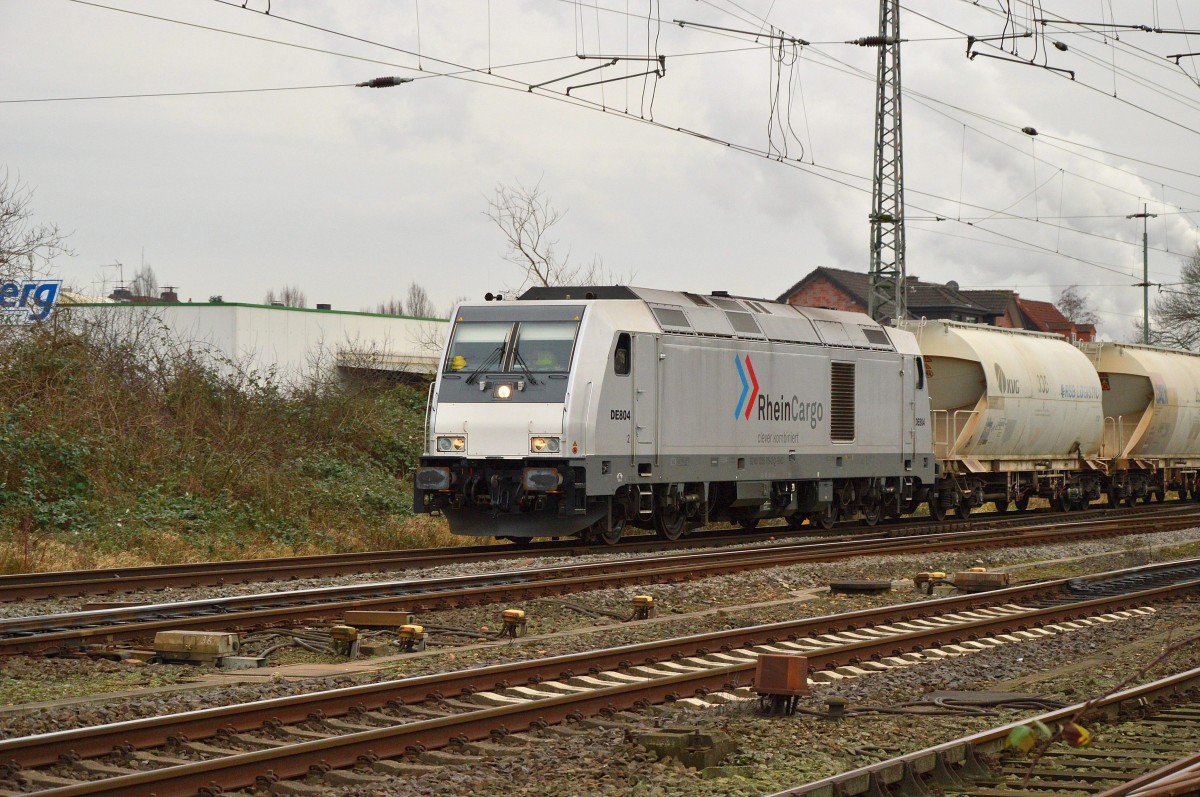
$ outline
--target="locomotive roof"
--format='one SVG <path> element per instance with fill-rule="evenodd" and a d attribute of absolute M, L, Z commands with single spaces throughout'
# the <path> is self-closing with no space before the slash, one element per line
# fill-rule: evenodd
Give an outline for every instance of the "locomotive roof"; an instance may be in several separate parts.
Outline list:
<path fill-rule="evenodd" d="M 895 345 L 890 333 L 875 321 L 860 313 L 780 303 L 774 300 L 735 296 L 723 291 L 705 295 L 688 292 L 670 291 L 628 286 L 558 286 L 529 288 L 517 300 L 581 301 L 629 300 L 645 302 L 663 331 L 675 333 L 802 343 L 818 343 L 856 348 L 894 349 Z"/>

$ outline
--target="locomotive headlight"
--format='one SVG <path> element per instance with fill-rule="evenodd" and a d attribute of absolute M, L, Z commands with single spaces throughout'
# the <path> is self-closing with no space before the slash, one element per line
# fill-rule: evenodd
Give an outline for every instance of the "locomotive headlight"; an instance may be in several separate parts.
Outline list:
<path fill-rule="evenodd" d="M 494 393 L 495 398 L 502 400 L 507 400 L 511 398 L 512 392 L 512 385 L 507 383 L 498 384 Z"/>
<path fill-rule="evenodd" d="M 531 442 L 530 449 L 532 453 L 558 453 L 560 450 L 560 439 L 556 437 L 545 437 L 539 436 L 531 438 Z"/>
<path fill-rule="evenodd" d="M 436 449 L 440 452 L 462 452 L 465 448 L 465 436 L 438 436 L 436 442 Z"/>

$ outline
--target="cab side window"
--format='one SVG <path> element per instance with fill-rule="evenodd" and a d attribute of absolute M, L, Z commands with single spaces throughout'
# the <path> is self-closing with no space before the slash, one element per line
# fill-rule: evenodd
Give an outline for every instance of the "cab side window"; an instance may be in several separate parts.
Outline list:
<path fill-rule="evenodd" d="M 614 373 L 618 375 L 628 375 L 630 372 L 631 339 L 629 333 L 619 333 L 613 357 L 613 363 Z"/>

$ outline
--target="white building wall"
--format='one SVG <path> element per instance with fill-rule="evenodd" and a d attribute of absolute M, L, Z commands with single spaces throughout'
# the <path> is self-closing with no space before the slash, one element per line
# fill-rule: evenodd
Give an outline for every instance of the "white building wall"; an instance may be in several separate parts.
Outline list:
<path fill-rule="evenodd" d="M 338 367 L 434 373 L 448 324 L 445 320 L 388 316 L 365 313 L 239 304 L 190 303 L 186 304 L 125 304 L 77 305 L 63 308 L 69 315 L 113 324 L 116 329 L 138 330 L 140 336 L 163 329 L 173 342 L 208 352 L 217 364 L 230 363 L 244 371 L 265 374 L 273 370 L 282 383 L 291 383 L 317 375 L 326 376 Z"/>

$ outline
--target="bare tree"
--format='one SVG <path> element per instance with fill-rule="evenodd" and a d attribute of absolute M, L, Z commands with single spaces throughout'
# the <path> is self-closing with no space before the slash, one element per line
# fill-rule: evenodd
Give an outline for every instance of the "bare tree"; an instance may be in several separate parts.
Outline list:
<path fill-rule="evenodd" d="M 1077 324 L 1096 324 L 1100 323 L 1100 318 L 1092 308 L 1090 299 L 1087 295 L 1080 292 L 1078 285 L 1070 285 L 1062 290 L 1056 305 L 1060 312 L 1069 320 Z"/>
<path fill-rule="evenodd" d="M 1200 344 L 1200 247 L 1182 265 L 1179 284 L 1160 288 L 1161 294 L 1155 301 L 1152 313 L 1151 341 L 1157 344 L 1186 349 L 1196 349 Z"/>
<path fill-rule="evenodd" d="M 387 300 L 378 303 L 374 312 L 385 315 L 401 316 L 404 315 L 404 306 L 402 300 L 392 297 Z"/>
<path fill-rule="evenodd" d="M 155 297 L 159 291 L 159 287 L 156 275 L 151 265 L 147 263 L 141 266 L 135 274 L 129 286 L 129 290 L 136 296 Z"/>
<path fill-rule="evenodd" d="M 431 318 L 437 316 L 437 312 L 424 287 L 414 281 L 409 284 L 406 303 L 407 312 L 409 316 L 421 318 Z"/>
<path fill-rule="evenodd" d="M 302 308 L 307 306 L 305 293 L 297 286 L 284 285 L 277 294 L 274 289 L 269 290 L 264 299 L 264 303 L 270 305 L 279 303 L 284 306 Z"/>
<path fill-rule="evenodd" d="M 489 208 L 485 213 L 504 235 L 507 245 L 506 259 L 522 270 L 522 280 L 514 292 L 518 293 L 530 286 L 551 286 L 593 284 L 608 281 L 601 258 L 597 257 L 589 264 L 571 263 L 569 249 L 565 255 L 558 252 L 558 240 L 552 237 L 552 229 L 565 217 L 565 212 L 554 208 L 549 197 L 544 194 L 539 183 L 530 188 L 518 182 L 515 186 L 497 184 L 493 196 L 488 199 Z"/>
<path fill-rule="evenodd" d="M 73 254 L 65 244 L 66 235 L 53 223 L 33 224 L 30 203 L 34 191 L 17 178 L 14 182 L 6 168 L 0 171 L 0 279 L 11 279 L 21 276 L 32 277 L 39 261 L 46 265 L 58 254 Z"/>

